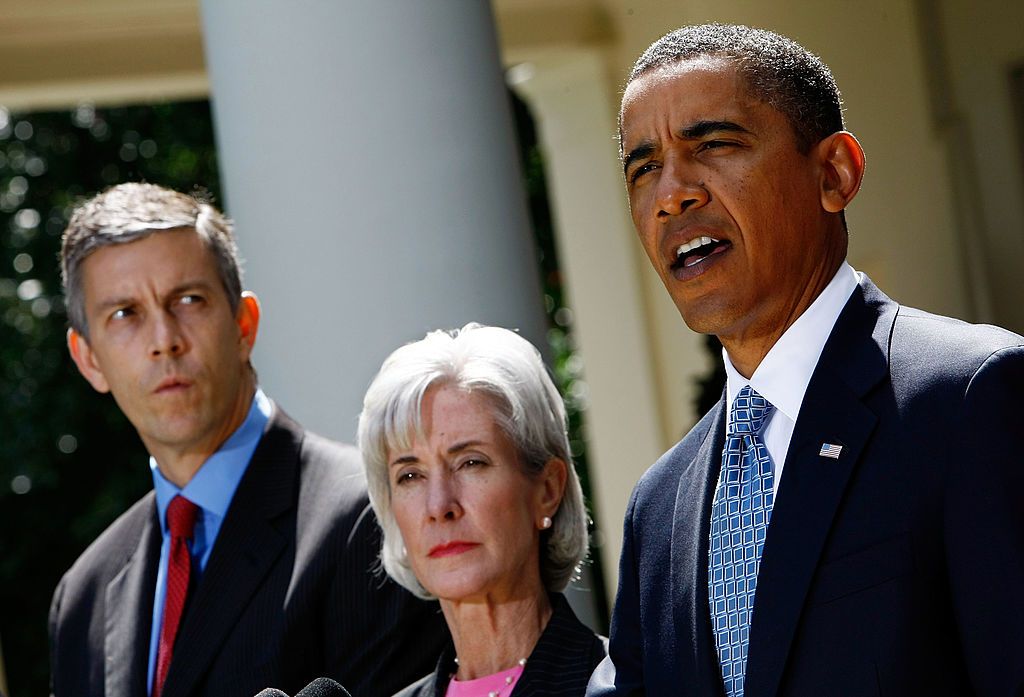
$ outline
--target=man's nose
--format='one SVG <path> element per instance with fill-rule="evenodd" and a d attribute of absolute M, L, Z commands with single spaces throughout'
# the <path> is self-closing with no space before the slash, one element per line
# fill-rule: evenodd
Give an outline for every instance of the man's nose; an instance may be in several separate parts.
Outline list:
<path fill-rule="evenodd" d="M 464 512 L 459 502 L 457 486 L 447 474 L 431 478 L 428 492 L 428 517 L 434 522 L 443 520 L 452 521 L 459 519 Z"/>
<path fill-rule="evenodd" d="M 674 216 L 680 215 L 688 210 L 701 207 L 709 201 L 710 195 L 702 180 L 693 170 L 678 163 L 670 161 L 665 164 L 658 182 L 658 188 L 656 196 L 656 217 L 662 220 Z"/>
<path fill-rule="evenodd" d="M 167 311 L 157 312 L 152 321 L 152 325 L 150 353 L 152 357 L 180 355 L 186 351 L 187 344 L 179 323 L 173 314 Z"/>

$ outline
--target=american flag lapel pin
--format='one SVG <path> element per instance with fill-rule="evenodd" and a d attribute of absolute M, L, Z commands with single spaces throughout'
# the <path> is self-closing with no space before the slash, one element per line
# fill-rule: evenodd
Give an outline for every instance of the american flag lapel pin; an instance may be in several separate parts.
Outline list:
<path fill-rule="evenodd" d="M 842 450 L 842 446 L 837 444 L 823 443 L 819 452 L 819 456 L 834 459 L 839 459 Z"/>

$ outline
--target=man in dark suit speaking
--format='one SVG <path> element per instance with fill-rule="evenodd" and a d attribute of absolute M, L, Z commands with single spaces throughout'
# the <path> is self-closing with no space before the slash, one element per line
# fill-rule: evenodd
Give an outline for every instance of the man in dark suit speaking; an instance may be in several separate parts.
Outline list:
<path fill-rule="evenodd" d="M 628 506 L 609 656 L 591 678 L 588 695 L 816 696 L 1020 694 L 1024 691 L 1024 421 L 1019 410 L 1024 389 L 1024 338 L 992 326 L 974 326 L 898 305 L 848 265 L 844 210 L 860 189 L 865 157 L 856 139 L 844 130 L 839 93 L 827 67 L 802 47 L 776 34 L 744 27 L 711 25 L 680 29 L 661 38 L 638 59 L 625 90 L 620 117 L 622 158 L 632 217 L 643 247 L 689 328 L 721 339 L 728 379 L 724 398 L 638 482 Z"/>
<path fill-rule="evenodd" d="M 84 553 L 60 581 L 51 608 L 52 687 L 56 697 L 89 696 L 123 697 L 250 696 L 268 686 L 294 691 L 321 674 L 342 681 L 356 695 L 387 695 L 430 670 L 439 652 L 442 633 L 437 611 L 373 572 L 379 543 L 357 451 L 305 432 L 261 392 L 249 360 L 261 315 L 257 298 L 242 289 L 237 249 L 230 223 L 211 205 L 151 184 L 123 184 L 98 195 L 75 211 L 63 238 L 62 267 L 70 322 L 68 348 L 80 372 L 98 392 L 111 392 L 149 450 L 154 489 L 114 522 Z"/>

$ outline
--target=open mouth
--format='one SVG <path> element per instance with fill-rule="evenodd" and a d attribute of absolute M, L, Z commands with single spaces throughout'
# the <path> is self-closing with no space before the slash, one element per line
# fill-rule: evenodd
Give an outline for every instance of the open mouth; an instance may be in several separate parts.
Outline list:
<path fill-rule="evenodd" d="M 723 252 L 732 246 L 728 240 L 721 240 L 707 236 L 701 236 L 681 245 L 675 250 L 676 257 L 670 268 L 674 270 L 691 267 L 716 254 Z"/>

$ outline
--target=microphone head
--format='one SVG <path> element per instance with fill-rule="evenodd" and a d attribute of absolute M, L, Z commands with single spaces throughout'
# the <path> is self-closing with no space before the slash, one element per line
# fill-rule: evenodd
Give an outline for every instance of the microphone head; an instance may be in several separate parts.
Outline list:
<path fill-rule="evenodd" d="M 327 677 L 321 677 L 314 680 L 297 693 L 295 697 L 351 697 L 350 693 L 341 685 L 337 682 Z"/>
<path fill-rule="evenodd" d="M 254 697 L 289 697 L 288 695 L 280 690 L 273 688 L 265 688 Z"/>

